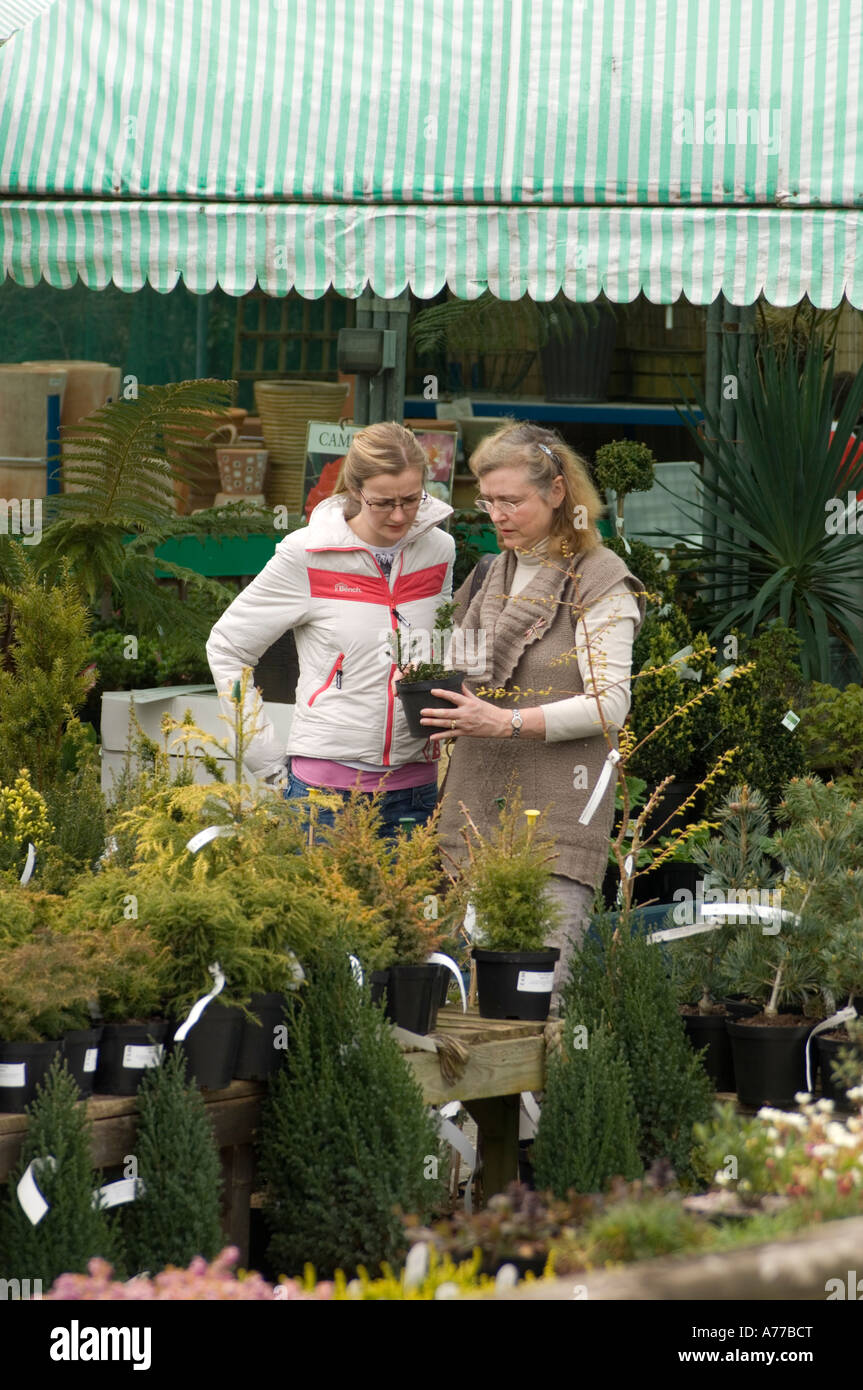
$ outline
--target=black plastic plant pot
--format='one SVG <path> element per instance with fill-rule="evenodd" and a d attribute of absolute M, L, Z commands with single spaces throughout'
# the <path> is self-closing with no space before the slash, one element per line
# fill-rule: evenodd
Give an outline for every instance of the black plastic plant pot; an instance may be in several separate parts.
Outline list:
<path fill-rule="evenodd" d="M 0 1113 L 22 1113 L 35 1096 L 36 1087 L 46 1074 L 55 1055 L 61 1047 L 60 1040 L 35 1042 L 0 1042 Z"/>
<path fill-rule="evenodd" d="M 732 1092 L 736 1090 L 732 1051 L 726 1027 L 726 1015 L 683 1014 L 682 1016 L 687 1036 L 694 1050 L 708 1049 L 702 1057 L 702 1063 L 717 1092 Z"/>
<path fill-rule="evenodd" d="M 421 710 L 428 709 L 450 712 L 454 710 L 454 704 L 430 697 L 431 689 L 444 689 L 460 693 L 467 673 L 463 671 L 454 671 L 438 679 L 427 681 L 407 682 L 402 680 L 396 681 L 396 689 L 400 698 L 410 733 L 416 738 L 426 738 L 437 730 L 429 726 L 424 726 L 421 721 Z"/>
<path fill-rule="evenodd" d="M 838 1109 L 848 1112 L 857 1109 L 847 1098 L 845 1088 L 834 1079 L 833 1068 L 839 1049 L 848 1046 L 849 1040 L 847 1036 L 841 1038 L 819 1035 L 815 1040 L 820 1068 L 822 1094 L 826 1098 L 834 1100 Z"/>
<path fill-rule="evenodd" d="M 164 1020 L 153 1020 L 138 1024 L 106 1024 L 103 1029 L 93 1093 L 122 1096 L 134 1095 L 146 1068 L 159 1064 L 167 1045 L 170 1024 Z"/>
<path fill-rule="evenodd" d="M 89 1097 L 93 1092 L 99 1057 L 99 1051 L 103 1028 L 100 1026 L 89 1029 L 67 1031 L 62 1038 L 62 1055 L 69 1071 L 78 1084 L 81 1098 Z"/>
<path fill-rule="evenodd" d="M 643 871 L 635 879 L 633 885 L 633 904 L 640 905 L 653 901 L 663 904 L 671 904 L 671 910 L 678 906 L 680 900 L 674 898 L 675 891 L 685 890 L 691 894 L 693 902 L 696 897 L 698 877 L 704 872 L 695 864 L 684 861 L 670 861 L 656 869 Z"/>
<path fill-rule="evenodd" d="M 478 948 L 471 951 L 477 967 L 477 989 L 480 1016 L 486 1018 L 543 1021 L 548 1017 L 554 981 L 554 968 L 561 952 L 556 948 L 545 948 L 539 951 L 494 951 Z"/>
<path fill-rule="evenodd" d="M 439 972 L 440 980 L 439 1008 L 445 1006 L 447 1002 L 450 983 L 454 982 L 454 977 L 448 967 L 438 963 L 436 967 Z"/>
<path fill-rule="evenodd" d="M 182 1042 L 173 1043 L 175 1048 L 182 1048 L 186 1061 L 186 1076 L 200 1087 L 210 1090 L 223 1090 L 230 1086 L 234 1076 L 244 1023 L 242 1011 L 214 1000 L 207 1007 Z"/>
<path fill-rule="evenodd" d="M 252 1080 L 263 1081 L 279 1066 L 285 1055 L 285 1049 L 277 1046 L 277 1029 L 284 1025 L 286 1000 L 285 995 L 279 992 L 252 993 L 249 1009 L 260 1021 L 260 1026 L 252 1023 L 244 1017 L 236 1063 L 234 1067 L 234 1078 L 241 1080 Z"/>
<path fill-rule="evenodd" d="M 735 995 L 725 996 L 721 1001 L 725 1006 L 728 1020 L 736 1020 L 742 1018 L 751 1017 L 762 1011 L 762 1006 L 746 999 L 743 995 Z"/>
<path fill-rule="evenodd" d="M 425 1035 L 433 1030 L 436 1024 L 440 998 L 440 965 L 425 963 L 417 965 L 397 965 L 384 972 L 373 972 L 371 979 L 371 993 L 373 1002 L 377 1002 L 385 994 L 386 999 L 385 1012 L 388 1019 L 394 1024 L 414 1033 Z"/>
<path fill-rule="evenodd" d="M 742 1104 L 755 1108 L 765 1105 L 793 1107 L 796 1093 L 806 1091 L 805 1047 L 808 1035 L 815 1024 L 808 1020 L 796 1026 L 770 1025 L 754 1025 L 741 1021 L 727 1021 L 727 1030 L 731 1041 L 738 1098 Z"/>

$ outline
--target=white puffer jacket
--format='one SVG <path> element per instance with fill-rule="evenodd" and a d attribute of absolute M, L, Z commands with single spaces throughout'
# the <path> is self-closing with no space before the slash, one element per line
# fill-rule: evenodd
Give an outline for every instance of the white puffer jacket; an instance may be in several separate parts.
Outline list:
<path fill-rule="evenodd" d="M 438 526 L 453 512 L 450 506 L 431 496 L 424 502 L 393 565 L 390 585 L 371 553 L 357 538 L 344 517 L 344 496 L 327 498 L 314 509 L 309 524 L 285 537 L 262 572 L 237 597 L 210 631 L 205 653 L 226 715 L 231 713 L 230 693 L 244 666 L 255 667 L 262 654 L 289 629 L 294 629 L 300 668 L 294 716 L 287 749 L 263 714 L 258 717 L 260 730 L 248 747 L 245 760 L 248 771 L 262 778 L 278 771 L 287 754 L 395 767 L 426 757 L 433 760 L 439 749 L 409 734 L 401 705 L 390 689 L 394 667 L 387 649 L 388 634 L 399 628 L 432 631 L 437 605 L 451 598 L 455 540 Z M 255 697 L 252 690 L 246 703 L 250 711 Z"/>

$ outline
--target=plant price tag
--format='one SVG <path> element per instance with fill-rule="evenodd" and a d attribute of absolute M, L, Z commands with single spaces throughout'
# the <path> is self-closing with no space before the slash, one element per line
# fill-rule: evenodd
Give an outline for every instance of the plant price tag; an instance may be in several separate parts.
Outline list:
<path fill-rule="evenodd" d="M 88 1073 L 95 1072 L 97 1067 L 99 1051 L 98 1047 L 86 1048 L 83 1064 L 83 1072 Z"/>
<path fill-rule="evenodd" d="M 0 1087 L 7 1088 L 20 1088 L 26 1086 L 26 1063 L 8 1063 L 0 1064 Z"/>
<path fill-rule="evenodd" d="M 130 1069 L 143 1069 L 159 1065 L 164 1049 L 163 1044 L 149 1044 L 147 1045 L 125 1045 L 123 1055 L 123 1067 Z"/>
<path fill-rule="evenodd" d="M 519 971 L 517 985 L 517 992 L 535 993 L 542 994 L 551 993 L 553 988 L 554 971 L 543 972 L 531 971 Z"/>
<path fill-rule="evenodd" d="M 800 721 L 800 717 L 796 715 L 793 711 L 789 710 L 781 721 L 782 725 L 789 730 L 792 731 L 796 728 Z"/>

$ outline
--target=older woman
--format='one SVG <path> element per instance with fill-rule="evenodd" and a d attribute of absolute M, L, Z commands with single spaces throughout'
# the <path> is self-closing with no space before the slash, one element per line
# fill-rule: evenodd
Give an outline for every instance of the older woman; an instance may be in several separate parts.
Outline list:
<path fill-rule="evenodd" d="M 604 877 L 614 810 L 615 776 L 611 777 L 591 820 L 585 826 L 578 822 L 610 752 L 600 718 L 600 707 L 613 745 L 629 711 L 632 643 L 646 612 L 643 587 L 617 555 L 603 546 L 595 525 L 602 505 L 581 458 L 554 433 L 528 423 L 506 425 L 482 441 L 469 463 L 480 487 L 479 506 L 493 518 L 502 548 L 472 595 L 472 575 L 456 592 L 461 630 L 475 630 L 475 646 L 485 642 L 486 669 L 456 693 L 434 692 L 453 704 L 448 714 L 423 711 L 434 740 L 455 739 L 443 790 L 441 845 L 458 862 L 465 856 L 459 801 L 464 802 L 482 834 L 497 824 L 497 799 L 515 777 L 527 807 L 548 807 L 547 827 L 558 843 L 552 889 L 564 912 L 561 928 L 546 943 L 561 949 L 551 1007 L 555 1011 L 573 952 L 581 945 L 595 891 Z M 501 698 L 480 698 L 473 692 L 483 687 L 502 692 Z"/>

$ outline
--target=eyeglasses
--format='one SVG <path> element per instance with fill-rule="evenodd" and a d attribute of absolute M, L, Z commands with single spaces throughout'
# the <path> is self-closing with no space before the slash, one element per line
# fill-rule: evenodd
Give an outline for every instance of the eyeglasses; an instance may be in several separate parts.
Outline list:
<path fill-rule="evenodd" d="M 525 505 L 535 493 L 531 493 L 529 497 L 517 501 L 501 501 L 479 497 L 475 500 L 477 509 L 490 515 L 495 508 L 507 516 L 510 516 L 521 507 Z"/>
<path fill-rule="evenodd" d="M 408 511 L 416 508 L 427 499 L 428 495 L 426 491 L 401 499 L 368 499 L 362 491 L 358 489 L 361 497 L 370 510 L 383 514 L 390 513 L 398 508 Z"/>

